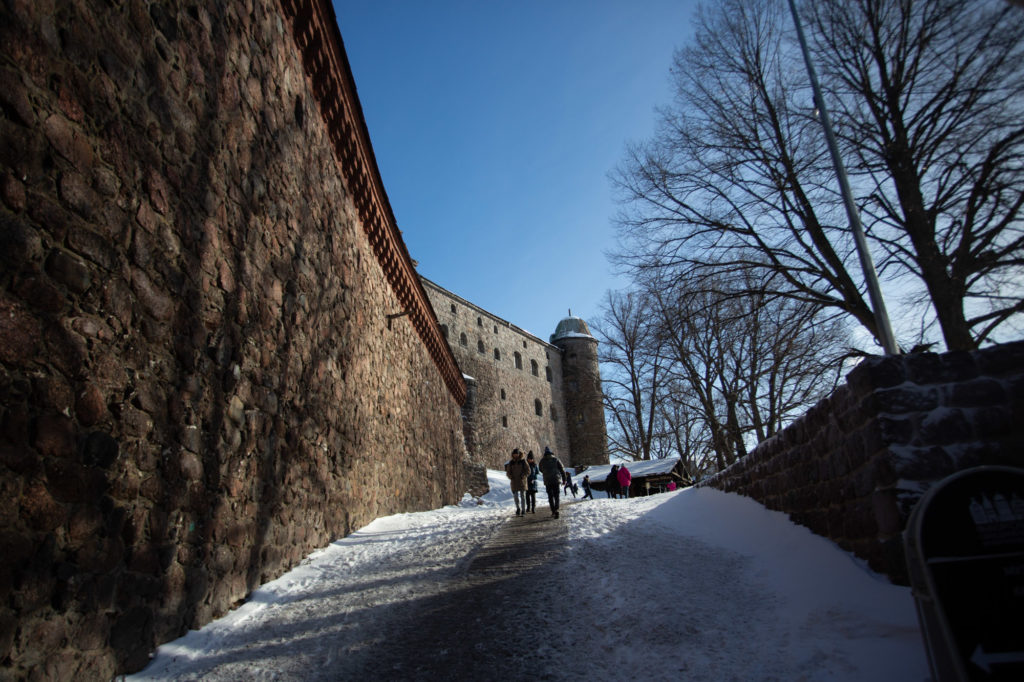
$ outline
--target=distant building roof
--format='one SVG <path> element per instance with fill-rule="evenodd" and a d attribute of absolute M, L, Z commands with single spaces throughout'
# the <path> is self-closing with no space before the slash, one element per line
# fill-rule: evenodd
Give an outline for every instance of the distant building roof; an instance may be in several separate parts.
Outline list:
<path fill-rule="evenodd" d="M 553 344 L 557 340 L 564 338 L 594 338 L 591 333 L 585 321 L 581 318 L 570 315 L 559 322 L 554 333 L 550 336 L 550 340 Z"/>
<path fill-rule="evenodd" d="M 630 462 L 626 464 L 633 478 L 641 478 L 651 476 L 670 474 L 680 461 L 680 457 L 676 456 L 662 459 Z M 590 466 L 585 470 L 577 474 L 577 477 L 589 476 L 591 481 L 600 482 L 606 479 L 613 465 Z"/>

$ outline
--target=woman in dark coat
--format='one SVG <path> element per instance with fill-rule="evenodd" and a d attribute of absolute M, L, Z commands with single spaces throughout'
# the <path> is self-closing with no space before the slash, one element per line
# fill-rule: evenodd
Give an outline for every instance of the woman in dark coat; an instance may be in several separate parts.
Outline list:
<path fill-rule="evenodd" d="M 620 490 L 617 475 L 619 466 L 614 464 L 608 476 L 605 481 L 605 488 L 607 496 L 611 498 L 616 498 L 619 494 Z"/>
<path fill-rule="evenodd" d="M 534 454 L 531 449 L 527 454 L 526 458 L 530 473 L 528 474 L 526 496 L 526 510 L 530 513 L 535 513 L 536 503 L 536 498 L 538 490 L 538 478 L 540 474 L 539 468 L 535 460 Z"/>

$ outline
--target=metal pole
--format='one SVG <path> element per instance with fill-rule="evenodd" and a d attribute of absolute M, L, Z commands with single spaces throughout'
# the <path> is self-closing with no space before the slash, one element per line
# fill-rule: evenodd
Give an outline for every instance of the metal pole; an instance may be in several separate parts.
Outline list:
<path fill-rule="evenodd" d="M 845 169 L 832 128 L 831 122 L 811 59 L 794 0 L 788 0 L 808 74 L 812 85 L 815 101 L 838 178 L 847 214 L 854 236 L 856 247 L 866 282 L 882 347 L 887 355 L 899 354 L 899 349 L 895 341 L 875 270 L 868 247 L 857 208 L 850 188 Z"/>

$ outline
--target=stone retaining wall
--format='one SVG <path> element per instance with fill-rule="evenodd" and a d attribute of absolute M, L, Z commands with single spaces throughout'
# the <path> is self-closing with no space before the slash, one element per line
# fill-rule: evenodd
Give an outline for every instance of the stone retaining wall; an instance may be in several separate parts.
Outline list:
<path fill-rule="evenodd" d="M 901 534 L 914 504 L 933 483 L 956 471 L 983 464 L 1009 464 L 1024 467 L 1024 341 L 974 351 L 867 358 L 848 375 L 847 383 L 790 426 L 726 470 L 699 483 L 752 497 L 771 509 L 787 512 L 795 522 L 835 541 L 899 583 L 907 584 Z"/>
<path fill-rule="evenodd" d="M 84 0 L 57 3 L 44 1 L 0 4 L 0 556 L 0 679 L 102 680 L 144 666 L 153 647 L 225 613 L 262 582 L 278 576 L 309 553 L 382 515 L 453 504 L 466 489 L 458 377 L 442 376 L 436 348 L 427 352 L 429 306 L 415 318 L 398 315 L 417 292 L 397 294 L 380 263 L 380 242 L 369 242 L 364 217 L 387 207 L 358 200 L 366 179 L 354 180 L 335 152 L 342 141 L 327 120 L 288 21 L 275 1 L 257 0 L 189 4 Z"/>

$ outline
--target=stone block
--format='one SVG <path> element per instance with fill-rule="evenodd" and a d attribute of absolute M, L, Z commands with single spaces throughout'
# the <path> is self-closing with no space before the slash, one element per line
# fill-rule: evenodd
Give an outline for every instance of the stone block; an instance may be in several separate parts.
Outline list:
<path fill-rule="evenodd" d="M 14 366 L 23 366 L 31 359 L 35 357 L 38 349 L 38 342 L 42 335 L 42 326 L 38 320 L 26 310 L 16 303 L 6 299 L 0 299 L 0 360 Z"/>
<path fill-rule="evenodd" d="M 102 202 L 100 195 L 92 188 L 88 178 L 79 172 L 68 170 L 61 174 L 58 181 L 58 189 L 60 198 L 72 209 L 84 219 L 89 220 L 93 218 Z"/>
<path fill-rule="evenodd" d="M 856 395 L 866 395 L 877 389 L 896 386 L 907 380 L 906 368 L 900 356 L 872 356 L 865 359 L 847 375 L 847 386 Z"/>
<path fill-rule="evenodd" d="M 79 422 L 84 426 L 92 426 L 103 420 L 107 415 L 106 405 L 103 393 L 100 387 L 94 383 L 88 382 L 78 394 L 75 401 L 75 414 Z"/>
<path fill-rule="evenodd" d="M 64 523 L 67 517 L 67 509 L 55 499 L 41 482 L 32 482 L 24 488 L 20 502 L 21 516 L 31 529 L 48 532 L 52 531 Z"/>
<path fill-rule="evenodd" d="M 876 391 L 864 399 L 864 406 L 874 414 L 901 414 L 931 411 L 939 406 L 938 390 L 932 387 L 921 387 L 913 385 L 905 385 Z"/>
<path fill-rule="evenodd" d="M 46 462 L 45 467 L 47 480 L 46 487 L 56 501 L 73 503 L 92 502 L 100 498 L 106 491 L 108 486 L 103 472 L 91 467 L 87 467 L 73 461 L 53 459 Z"/>
<path fill-rule="evenodd" d="M 963 411 L 957 408 L 940 408 L 930 413 L 922 420 L 919 431 L 921 442 L 925 444 L 946 445 L 968 441 L 972 438 L 971 427 Z"/>
<path fill-rule="evenodd" d="M 158 320 L 165 321 L 171 319 L 175 309 L 174 302 L 168 294 L 154 285 L 149 275 L 139 268 L 131 268 L 131 286 L 146 312 Z"/>
<path fill-rule="evenodd" d="M 975 352 L 974 356 L 980 372 L 985 375 L 999 377 L 1020 376 L 1024 370 L 1024 341 L 1013 342 L 982 349 Z"/>
<path fill-rule="evenodd" d="M 904 520 L 901 515 L 896 500 L 896 494 L 894 489 L 878 489 L 871 496 L 872 505 L 876 525 L 881 538 L 897 535 L 903 531 Z"/>
<path fill-rule="evenodd" d="M 1001 382 L 986 377 L 955 383 L 949 389 L 949 396 L 948 405 L 952 407 L 981 407 L 999 405 L 1007 402 L 1007 393 Z"/>
<path fill-rule="evenodd" d="M 128 672 L 134 672 L 142 669 L 149 661 L 149 654 L 154 647 L 153 634 L 153 621 L 151 609 L 143 606 L 136 606 L 114 616 L 110 631 L 110 645 L 118 655 L 119 669 Z"/>
<path fill-rule="evenodd" d="M 62 115 L 54 114 L 46 118 L 42 125 L 42 131 L 52 146 L 80 172 L 84 173 L 90 171 L 94 163 L 95 155 L 91 145 L 85 135 L 79 132 L 79 128 Z"/>
<path fill-rule="evenodd" d="M 74 252 L 106 271 L 115 270 L 121 258 L 112 244 L 108 236 L 102 235 L 90 229 L 78 229 L 69 233 L 68 244 Z"/>

